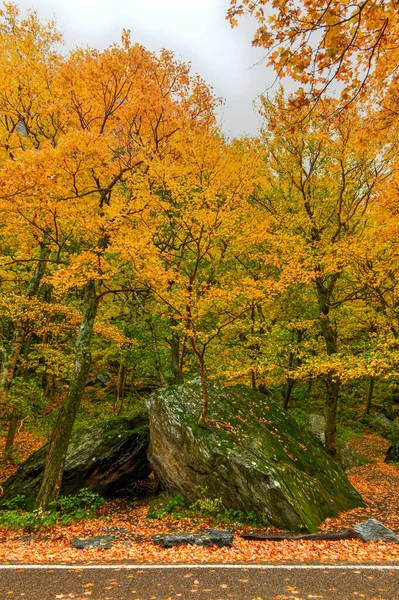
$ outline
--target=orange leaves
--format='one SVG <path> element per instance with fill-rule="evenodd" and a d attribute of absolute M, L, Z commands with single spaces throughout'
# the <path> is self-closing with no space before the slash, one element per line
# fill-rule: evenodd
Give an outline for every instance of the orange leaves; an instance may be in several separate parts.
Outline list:
<path fill-rule="evenodd" d="M 33 562 L 60 561 L 64 562 L 115 561 L 123 560 L 160 563 L 234 562 L 291 562 L 293 557 L 302 562 L 317 561 L 329 563 L 337 561 L 362 562 L 399 561 L 399 549 L 397 545 L 375 542 L 367 544 L 359 540 L 325 541 L 306 541 L 258 542 L 241 539 L 236 533 L 233 548 L 182 546 L 164 550 L 151 542 L 151 535 L 171 529 L 178 530 L 189 530 L 194 528 L 193 522 L 188 519 L 177 519 L 171 516 L 161 521 L 146 521 L 148 506 L 117 500 L 108 503 L 103 511 L 106 518 L 112 519 L 112 526 L 127 529 L 126 537 L 132 540 L 131 546 L 125 546 L 122 540 L 108 550 L 96 549 L 72 550 L 69 540 L 75 537 L 89 537 L 105 527 L 104 519 L 79 522 L 69 527 L 58 527 L 38 534 L 37 542 L 24 543 L 17 539 L 15 532 L 2 531 L 1 536 L 7 540 L 0 548 L 0 560 Z M 379 462 L 365 467 L 359 467 L 351 471 L 350 478 L 365 498 L 366 506 L 340 515 L 339 519 L 328 519 L 322 526 L 323 530 L 339 530 L 353 525 L 377 514 L 385 524 L 395 529 L 399 529 L 399 469 Z M 377 437 L 358 438 L 358 449 L 366 453 L 371 450 L 370 458 L 382 460 L 385 441 Z M 192 588 L 202 589 L 201 573 L 193 570 L 184 574 L 184 578 L 190 581 Z M 248 573 L 244 566 L 238 580 L 244 585 L 248 583 Z M 194 524 L 198 529 L 211 526 L 211 521 L 203 520 Z M 286 596 L 297 596 L 296 587 L 287 586 Z M 144 541 L 139 543 L 134 542 L 135 535 L 144 537 Z M 110 578 L 108 584 L 111 588 L 118 582 Z M 85 588 L 89 590 L 94 586 L 89 583 Z M 227 589 L 223 582 L 220 589 Z M 321 597 L 314 594 L 313 598 Z"/>
<path fill-rule="evenodd" d="M 377 93 L 380 100 L 382 91 L 382 81 L 393 101 L 397 87 L 395 72 L 398 56 L 395 43 L 398 37 L 399 29 L 397 10 L 392 2 L 383 3 L 375 1 L 369 2 L 360 8 L 341 0 L 327 1 L 305 0 L 299 4 L 290 4 L 280 1 L 259 0 L 255 2 L 248 0 L 232 0 L 227 16 L 232 26 L 236 26 L 239 18 L 246 13 L 251 15 L 258 24 L 252 43 L 267 50 L 268 64 L 273 66 L 280 77 L 289 76 L 304 84 L 309 84 L 309 101 L 317 101 L 336 78 L 346 84 L 341 106 L 347 107 L 353 100 L 364 97 L 367 92 Z M 265 24 L 265 11 L 269 16 Z"/>

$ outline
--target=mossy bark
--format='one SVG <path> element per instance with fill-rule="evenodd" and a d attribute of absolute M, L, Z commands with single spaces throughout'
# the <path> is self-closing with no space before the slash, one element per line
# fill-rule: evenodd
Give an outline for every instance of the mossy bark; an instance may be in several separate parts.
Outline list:
<path fill-rule="evenodd" d="M 95 281 L 89 280 L 85 287 L 82 321 L 76 343 L 75 351 L 74 368 L 67 394 L 59 410 L 56 423 L 50 439 L 43 479 L 36 501 L 36 508 L 47 509 L 50 503 L 56 500 L 59 494 L 68 447 L 74 422 L 79 408 L 91 365 L 91 341 L 98 305 L 98 298 L 96 292 Z"/>
<path fill-rule="evenodd" d="M 17 319 L 14 325 L 13 336 L 9 350 L 5 354 L 0 372 L 0 418 L 3 418 L 9 408 L 9 393 L 13 381 L 18 360 L 20 356 L 26 333 L 24 323 L 23 317 Z M 36 296 L 45 273 L 48 259 L 50 254 L 49 241 L 49 237 L 46 232 L 43 239 L 37 264 L 25 294 L 25 298 L 29 300 Z"/>

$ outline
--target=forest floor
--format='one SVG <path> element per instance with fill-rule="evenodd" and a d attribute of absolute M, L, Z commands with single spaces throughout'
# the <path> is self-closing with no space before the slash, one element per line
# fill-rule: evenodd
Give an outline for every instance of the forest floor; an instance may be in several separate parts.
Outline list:
<path fill-rule="evenodd" d="M 171 516 L 161 520 L 146 520 L 150 498 L 110 500 L 101 511 L 99 518 L 77 522 L 69 526 L 60 526 L 29 535 L 13 530 L 0 529 L 0 562 L 46 563 L 51 562 L 106 562 L 111 561 L 126 562 L 182 563 L 221 562 L 317 562 L 326 563 L 339 561 L 358 562 L 387 562 L 399 560 L 399 545 L 375 542 L 366 544 L 357 539 L 337 541 L 251 541 L 240 538 L 238 534 L 249 527 L 236 527 L 233 548 L 180 546 L 169 549 L 162 549 L 151 541 L 151 535 L 166 532 L 191 531 L 214 526 L 216 522 L 205 519 L 184 519 Z M 339 518 L 326 520 L 319 528 L 323 531 L 332 531 L 350 527 L 369 518 L 376 518 L 399 533 L 399 467 L 383 463 L 388 442 L 379 436 L 366 435 L 354 439 L 350 444 L 369 458 L 373 464 L 352 469 L 348 474 L 351 481 L 364 498 L 365 506 L 341 514 Z M 120 541 L 116 541 L 110 549 L 91 548 L 80 550 L 71 547 L 71 539 L 75 537 L 88 537 L 110 533 L 110 529 L 123 531 Z M 27 432 L 22 432 L 16 442 L 21 460 L 29 455 L 41 442 Z M 0 468 L 0 482 L 10 475 L 16 467 L 10 465 Z"/>

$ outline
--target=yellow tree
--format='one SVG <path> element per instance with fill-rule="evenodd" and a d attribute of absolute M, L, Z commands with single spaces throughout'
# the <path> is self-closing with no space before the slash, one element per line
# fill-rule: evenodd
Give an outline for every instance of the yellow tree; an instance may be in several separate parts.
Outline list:
<path fill-rule="evenodd" d="M 274 102 L 263 100 L 263 113 L 266 120 L 263 139 L 265 150 L 265 177 L 263 189 L 259 191 L 258 202 L 275 222 L 276 230 L 282 229 L 296 240 L 298 264 L 308 273 L 318 311 L 318 325 L 324 344 L 324 355 L 314 359 L 324 365 L 317 367 L 323 376 L 327 391 L 325 404 L 326 422 L 325 436 L 327 451 L 336 458 L 336 415 L 338 396 L 342 381 L 336 366 L 339 352 L 339 336 L 334 311 L 343 304 L 357 297 L 359 291 L 350 284 L 350 267 L 368 222 L 370 204 L 390 171 L 390 166 L 382 154 L 384 142 L 377 136 L 366 145 L 362 141 L 364 134 L 364 120 L 354 111 L 336 115 L 327 130 L 325 126 L 325 115 L 331 113 L 336 101 L 323 100 L 309 116 L 306 104 L 293 111 L 289 110 L 290 100 L 279 93 Z"/>
<path fill-rule="evenodd" d="M 18 8 L 11 4 L 5 4 L 0 13 L 0 67 L 2 74 L 0 85 L 0 163 L 4 178 L 0 193 L 1 227 L 2 240 L 0 269 L 2 269 L 3 293 L 8 294 L 9 316 L 13 326 L 12 338 L 2 348 L 3 359 L 0 374 L 0 418 L 8 412 L 8 397 L 20 353 L 27 333 L 27 318 L 32 300 L 36 297 L 44 276 L 50 255 L 51 239 L 49 225 L 40 205 L 31 198 L 31 213 L 39 226 L 33 226 L 28 215 L 23 213 L 22 198 L 29 194 L 29 185 L 24 184 L 21 188 L 13 188 L 11 195 L 7 192 L 8 168 L 17 161 L 17 157 L 38 151 L 56 137 L 60 124 L 54 104 L 51 83 L 61 61 L 56 49 L 61 39 L 52 22 L 41 23 L 34 12 L 20 20 Z"/>
<path fill-rule="evenodd" d="M 251 244 L 247 234 L 250 227 L 248 198 L 254 190 L 260 155 L 251 143 L 245 140 L 227 144 L 215 126 L 198 131 L 183 130 L 173 139 L 173 149 L 168 160 L 153 160 L 148 173 L 147 187 L 152 199 L 147 212 L 142 214 L 149 236 L 148 252 L 136 259 L 136 249 L 129 244 L 130 231 L 120 227 L 119 233 L 121 237 L 119 253 L 131 262 L 137 281 L 151 290 L 160 308 L 174 323 L 174 329 L 183 332 L 198 362 L 202 388 L 203 404 L 199 421 L 202 425 L 207 422 L 208 394 L 206 357 L 210 346 L 222 332 L 249 310 L 252 302 L 257 302 L 265 293 L 264 282 L 252 283 L 236 258 L 246 243 Z"/>

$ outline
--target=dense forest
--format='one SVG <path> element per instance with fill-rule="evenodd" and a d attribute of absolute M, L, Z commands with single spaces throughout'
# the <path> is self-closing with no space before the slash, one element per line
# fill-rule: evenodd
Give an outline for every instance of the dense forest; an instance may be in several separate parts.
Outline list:
<path fill-rule="evenodd" d="M 209 394 L 215 381 L 222 385 L 244 384 L 278 402 L 302 424 L 309 413 L 324 413 L 326 453 L 339 462 L 338 438 L 365 431 L 387 432 L 386 418 L 393 423 L 399 409 L 398 367 L 399 363 L 399 172 L 397 102 L 397 72 L 383 42 L 367 19 L 364 37 L 372 35 L 379 68 L 366 70 L 374 54 L 357 55 L 362 43 L 353 38 L 349 27 L 331 31 L 328 13 L 322 22 L 323 52 L 313 53 L 305 46 L 289 60 L 292 37 L 284 10 L 273 25 L 281 32 L 280 50 L 263 26 L 263 2 L 232 3 L 229 14 L 232 22 L 247 10 L 260 22 L 254 43 L 265 47 L 275 68 L 306 86 L 312 71 L 320 74 L 311 81 L 311 94 L 301 87 L 289 95 L 282 86 L 260 100 L 261 127 L 256 137 L 227 138 L 218 124 L 217 111 L 221 102 L 209 85 L 166 50 L 157 55 L 132 42 L 127 30 L 120 41 L 101 51 L 83 46 L 66 54 L 55 23 L 41 21 L 34 11 L 23 17 L 15 5 L 6 3 L 0 14 L 0 333 L 0 417 L 5 441 L 2 462 L 14 462 L 18 456 L 15 434 L 27 427 L 49 438 L 46 466 L 35 507 L 47 508 L 58 496 L 70 437 L 76 420 L 85 423 L 126 414 L 154 390 L 199 379 L 200 399 L 194 410 L 200 429 L 215 426 L 209 412 Z M 307 31 L 298 18 L 295 40 L 300 43 Z M 335 81 L 343 88 L 339 97 L 329 85 Z M 311 14 L 313 1 L 302 3 Z"/>

